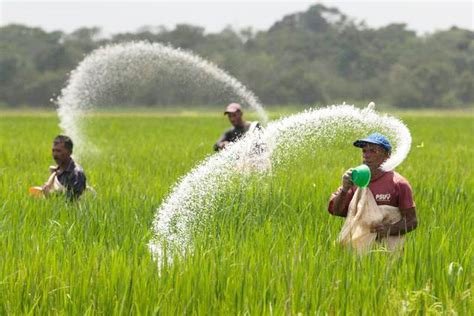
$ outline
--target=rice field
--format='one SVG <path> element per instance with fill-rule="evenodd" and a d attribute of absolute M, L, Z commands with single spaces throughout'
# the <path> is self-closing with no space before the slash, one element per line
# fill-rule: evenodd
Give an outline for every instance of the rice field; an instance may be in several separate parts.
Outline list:
<path fill-rule="evenodd" d="M 473 113 L 396 113 L 410 129 L 414 141 L 409 156 L 397 170 L 412 183 L 420 227 L 408 235 L 403 254 L 390 254 L 380 250 L 360 258 L 335 243 L 344 219 L 330 216 L 326 210 L 329 196 L 339 186 L 341 174 L 348 168 L 360 164 L 360 151 L 347 142 L 325 143 L 301 149 L 291 161 L 275 170 L 270 178 L 248 177 L 234 185 L 219 198 L 216 212 L 194 236 L 189 256 L 174 256 L 173 263 L 158 267 L 147 246 L 153 236 L 152 223 L 156 210 L 178 180 L 212 152 L 212 145 L 229 123 L 220 114 L 191 112 L 103 113 L 88 118 L 87 134 L 95 143 L 97 150 L 89 152 L 80 161 L 96 194 L 89 193 L 76 203 L 65 203 L 64 198 L 36 199 L 27 195 L 28 187 L 41 184 L 48 178 L 48 166 L 54 163 L 51 157 L 51 141 L 59 132 L 57 115 L 53 112 L 0 112 L 0 303 L 0 315 L 19 314 L 113 315 L 117 314 L 158 315 L 190 314 L 195 315 L 298 315 L 317 314 L 340 315 L 421 315 L 427 314 L 472 315 L 474 311 L 474 199 L 473 195 L 474 117 Z"/>

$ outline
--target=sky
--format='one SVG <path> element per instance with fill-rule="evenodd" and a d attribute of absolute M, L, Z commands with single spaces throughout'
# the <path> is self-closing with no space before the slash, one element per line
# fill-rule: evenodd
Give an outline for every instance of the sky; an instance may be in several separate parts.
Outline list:
<path fill-rule="evenodd" d="M 59 30 L 70 32 L 80 27 L 88 27 L 97 26 L 101 28 L 104 36 L 124 32 L 135 32 L 143 26 L 164 26 L 171 30 L 176 24 L 183 23 L 204 27 L 207 32 L 218 32 L 228 26 L 238 29 L 250 27 L 256 30 L 265 30 L 286 15 L 307 10 L 311 4 L 320 3 L 329 7 L 335 7 L 348 16 L 359 21 L 365 21 L 367 26 L 376 28 L 393 23 L 406 23 L 408 28 L 422 34 L 448 29 L 452 26 L 474 30 L 474 1 L 436 1 L 420 0 L 416 1 L 362 0 L 311 1 L 225 0 L 186 0 L 164 1 L 160 0 L 150 1 L 113 1 L 107 0 L 99 1 L 81 0 L 43 1 L 37 0 L 24 1 L 16 0 L 0 0 L 0 26 L 12 23 L 17 23 L 42 28 L 48 31 Z"/>

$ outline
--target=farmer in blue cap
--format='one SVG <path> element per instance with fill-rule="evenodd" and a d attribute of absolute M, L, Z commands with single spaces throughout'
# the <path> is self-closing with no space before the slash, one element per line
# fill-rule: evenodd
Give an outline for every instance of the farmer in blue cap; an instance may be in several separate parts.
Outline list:
<path fill-rule="evenodd" d="M 356 140 L 353 145 L 362 149 L 362 153 L 363 163 L 369 167 L 371 172 L 371 178 L 368 188 L 372 193 L 378 206 L 385 205 L 392 206 L 398 208 L 402 219 L 392 224 L 383 223 L 379 223 L 371 227 L 371 233 L 377 233 L 378 238 L 390 236 L 399 236 L 413 230 L 417 227 L 417 220 L 415 204 L 413 200 L 412 191 L 410 184 L 405 178 L 396 172 L 392 171 L 384 171 L 380 167 L 391 155 L 392 146 L 389 140 L 383 135 L 379 133 L 374 133 L 363 139 Z M 345 217 L 347 216 L 349 205 L 357 189 L 351 179 L 352 168 L 343 174 L 341 187 L 331 196 L 329 204 L 328 211 L 333 215 Z"/>

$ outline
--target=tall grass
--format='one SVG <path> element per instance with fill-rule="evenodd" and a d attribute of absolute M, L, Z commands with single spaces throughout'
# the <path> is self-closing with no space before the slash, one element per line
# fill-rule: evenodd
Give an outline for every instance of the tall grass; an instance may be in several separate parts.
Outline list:
<path fill-rule="evenodd" d="M 0 314 L 277 314 L 453 314 L 468 315 L 474 312 L 473 274 L 474 256 L 473 168 L 474 118 L 470 116 L 443 117 L 410 115 L 402 117 L 412 131 L 413 147 L 408 159 L 397 169 L 412 183 L 420 225 L 408 238 L 402 254 L 389 254 L 378 250 L 361 259 L 337 245 L 335 240 L 344 220 L 330 216 L 326 211 L 328 196 L 338 187 L 343 170 L 360 163 L 360 150 L 340 143 L 302 149 L 298 158 L 274 169 L 272 175 L 261 178 L 252 176 L 236 181 L 220 199 L 212 213 L 196 230 L 187 257 L 176 256 L 172 264 L 157 265 L 146 246 L 152 237 L 151 224 L 155 211 L 174 183 L 207 155 L 212 154 L 212 144 L 227 125 L 226 119 L 213 116 L 138 116 L 102 115 L 90 118 L 88 131 L 99 151 L 82 157 L 82 164 L 97 195 L 88 194 L 77 203 L 68 204 L 61 198 L 38 200 L 27 196 L 27 187 L 45 182 L 51 161 L 50 148 L 52 139 L 59 131 L 54 113 L 40 115 L 9 115 L 0 117 L 0 301 Z"/>

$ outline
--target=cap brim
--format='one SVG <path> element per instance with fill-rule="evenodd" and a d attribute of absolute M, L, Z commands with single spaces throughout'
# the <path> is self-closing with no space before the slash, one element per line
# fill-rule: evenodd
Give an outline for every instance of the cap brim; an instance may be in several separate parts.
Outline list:
<path fill-rule="evenodd" d="M 356 147 L 362 148 L 363 147 L 368 143 L 371 144 L 373 144 L 381 146 L 385 148 L 382 144 L 375 142 L 372 141 L 368 139 L 361 139 L 356 141 L 352 144 Z"/>
<path fill-rule="evenodd" d="M 232 111 L 226 111 L 225 110 L 224 115 L 231 113 L 235 113 L 239 111 L 240 110 L 236 110 Z"/>
<path fill-rule="evenodd" d="M 386 151 L 391 152 L 391 147 L 390 149 L 385 147 L 384 145 L 367 139 L 362 139 L 355 141 L 353 144 L 355 147 L 362 148 L 367 144 L 372 144 L 380 146 L 386 150 Z"/>

